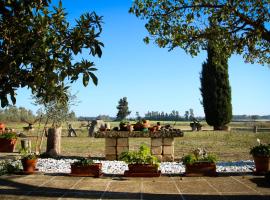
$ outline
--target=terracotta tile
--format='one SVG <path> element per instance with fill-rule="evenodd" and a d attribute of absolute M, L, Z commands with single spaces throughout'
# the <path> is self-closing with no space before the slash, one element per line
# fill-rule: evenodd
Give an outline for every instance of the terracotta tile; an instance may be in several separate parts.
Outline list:
<path fill-rule="evenodd" d="M 182 194 L 213 194 L 217 195 L 218 193 L 217 191 L 206 182 L 206 180 L 201 179 L 195 180 L 197 179 L 191 179 L 188 181 L 181 181 L 175 182 Z"/>
<path fill-rule="evenodd" d="M 143 184 L 143 193 L 147 193 L 164 194 L 179 194 L 179 193 L 176 187 L 174 182 L 170 181 L 165 182 L 165 181 L 160 182 L 156 181 L 157 182 L 148 181 L 150 182 L 144 181 Z"/>
<path fill-rule="evenodd" d="M 222 193 L 242 193 L 257 194 L 257 193 L 248 187 L 242 184 L 230 177 L 219 177 L 217 178 L 207 178 L 207 181 L 217 190 Z"/>

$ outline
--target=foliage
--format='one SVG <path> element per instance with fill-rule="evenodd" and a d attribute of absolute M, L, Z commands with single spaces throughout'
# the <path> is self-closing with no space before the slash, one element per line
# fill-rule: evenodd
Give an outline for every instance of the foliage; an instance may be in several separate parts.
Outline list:
<path fill-rule="evenodd" d="M 4 109 L 0 109 L 0 121 L 15 122 L 21 122 L 21 119 L 24 119 L 28 121 L 33 121 L 35 120 L 35 116 L 32 111 L 25 108 L 24 107 L 8 106 L 8 107 Z"/>
<path fill-rule="evenodd" d="M 159 163 L 158 159 L 154 156 L 151 155 L 150 149 L 147 145 L 143 144 L 142 144 L 139 149 L 139 151 L 130 151 L 121 153 L 119 159 L 129 164 L 150 164 L 158 166 L 159 164 Z"/>
<path fill-rule="evenodd" d="M 216 43 L 221 43 L 216 40 L 209 40 L 208 45 L 208 51 L 207 49 L 208 55 L 207 62 L 203 63 L 201 77 L 201 86 L 202 102 L 204 109 L 206 122 L 211 126 L 214 126 L 214 130 L 222 130 L 224 126 L 230 122 L 232 118 L 231 90 L 229 82 L 228 67 L 227 58 L 220 56 L 220 54 L 217 50 Z"/>
<path fill-rule="evenodd" d="M 73 163 L 73 165 L 78 166 L 88 166 L 93 164 L 94 163 L 92 159 L 86 158 L 82 158 L 77 161 Z"/>
<path fill-rule="evenodd" d="M 118 111 L 117 116 L 117 120 L 123 120 L 132 112 L 130 111 L 129 111 L 127 99 L 127 97 L 124 97 L 120 99 L 118 103 L 119 105 L 117 107 Z"/>
<path fill-rule="evenodd" d="M 151 38 L 161 47 L 167 47 L 171 50 L 177 47 L 183 48 L 188 53 L 195 57 L 202 49 L 207 48 L 207 41 L 215 35 L 220 35 L 224 42 L 222 48 L 218 48 L 222 53 L 224 47 L 229 54 L 235 53 L 243 55 L 246 62 L 257 62 L 263 64 L 270 64 L 270 59 L 269 54 L 270 44 L 269 23 L 270 19 L 269 0 L 251 0 L 247 2 L 240 0 L 229 1 L 217 0 L 192 0 L 188 1 L 182 0 L 135 0 L 129 11 L 147 22 L 145 26 L 149 33 L 150 37 L 145 37 L 144 40 L 147 44 Z M 216 23 L 218 27 L 211 27 L 210 22 Z"/>
<path fill-rule="evenodd" d="M 2 107 L 9 105 L 9 96 L 14 105 L 16 102 L 16 89 L 22 87 L 28 87 L 38 98 L 42 97 L 46 103 L 50 102 L 51 98 L 58 95 L 62 88 L 82 77 L 83 85 L 87 86 L 90 78 L 96 86 L 98 81 L 94 73 L 97 69 L 94 67 L 94 63 L 89 60 L 83 59 L 81 54 L 88 50 L 90 55 L 101 57 L 103 44 L 98 40 L 102 30 L 102 17 L 98 16 L 95 12 L 82 14 L 73 28 L 66 20 L 67 14 L 62 6 L 61 0 L 58 6 L 52 5 L 51 0 L 31 1 L 3 0 L 0 3 L 0 75 L 0 98 Z"/>
<path fill-rule="evenodd" d="M 270 144 L 266 145 L 267 144 L 260 144 L 256 146 L 255 146 L 250 149 L 250 154 L 254 156 L 265 156 L 270 157 Z"/>
<path fill-rule="evenodd" d="M 8 174 L 12 174 L 17 173 L 21 171 L 20 166 L 21 165 L 17 162 L 12 161 L 8 160 L 2 160 L 4 161 L 0 161 L 0 176 L 3 175 Z"/>
<path fill-rule="evenodd" d="M 53 127 L 57 126 L 61 126 L 62 123 L 72 119 L 72 112 L 70 112 L 70 109 L 71 105 L 75 105 L 76 101 L 76 95 L 71 95 L 69 91 L 64 89 L 63 88 L 63 92 L 61 96 L 56 96 L 53 98 L 48 102 L 47 103 L 43 97 L 39 97 L 33 96 L 35 100 L 35 104 L 38 105 L 42 106 L 40 113 L 41 112 L 42 114 L 43 110 L 45 111 L 45 115 L 44 117 L 48 119 L 52 124 Z M 73 118 L 74 116 L 74 111 L 73 113 Z"/>
<path fill-rule="evenodd" d="M 193 164 L 197 162 L 205 162 L 214 163 L 218 160 L 217 159 L 216 155 L 210 154 L 208 155 L 204 149 L 196 148 L 198 149 L 194 150 L 192 154 L 189 154 L 183 157 L 182 160 L 184 165 L 189 164 Z"/>
<path fill-rule="evenodd" d="M 0 134 L 0 138 L 5 139 L 10 139 L 8 140 L 13 139 L 17 139 L 17 134 L 12 132 L 6 132 L 2 134 Z"/>
<path fill-rule="evenodd" d="M 30 153 L 29 149 L 21 149 L 20 152 L 22 161 L 23 160 L 30 160 L 37 159 L 39 156 L 38 155 L 34 153 Z"/>

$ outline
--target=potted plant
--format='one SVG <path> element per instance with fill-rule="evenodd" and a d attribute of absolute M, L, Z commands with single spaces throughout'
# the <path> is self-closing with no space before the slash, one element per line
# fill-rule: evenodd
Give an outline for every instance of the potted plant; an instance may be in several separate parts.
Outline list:
<path fill-rule="evenodd" d="M 250 149 L 250 154 L 253 156 L 255 164 L 256 172 L 258 174 L 264 174 L 269 171 L 270 161 L 270 144 L 261 144 L 260 140 L 258 138 L 257 140 L 259 144 L 255 146 Z"/>
<path fill-rule="evenodd" d="M 7 132 L 0 134 L 0 152 L 12 152 L 14 151 L 17 140 L 17 134 L 12 132 Z"/>
<path fill-rule="evenodd" d="M 95 162 L 91 159 L 87 158 L 82 158 L 77 161 L 71 164 L 71 175 L 74 176 L 83 176 L 100 177 L 102 174 L 102 164 L 100 163 L 93 163 Z"/>
<path fill-rule="evenodd" d="M 199 148 L 195 150 L 194 150 L 192 154 L 189 154 L 183 157 L 182 159 L 183 163 L 185 166 L 186 171 L 185 175 L 188 176 L 216 176 L 216 163 L 217 159 L 215 155 L 208 155 L 204 149 Z"/>
<path fill-rule="evenodd" d="M 139 151 L 130 151 L 124 152 L 120 155 L 119 159 L 127 163 L 128 165 L 129 170 L 125 171 L 124 174 L 125 176 L 134 177 L 159 177 L 161 173 L 158 169 L 159 165 L 159 163 L 158 159 L 154 156 L 152 156 L 150 152 L 150 148 L 144 144 L 142 144 L 139 149 Z"/>
<path fill-rule="evenodd" d="M 21 153 L 23 154 L 21 160 L 23 168 L 23 172 L 26 174 L 31 174 L 35 172 L 36 170 L 36 166 L 38 159 L 38 155 L 34 153 L 28 153 L 28 151 L 24 150 L 23 149 Z"/>

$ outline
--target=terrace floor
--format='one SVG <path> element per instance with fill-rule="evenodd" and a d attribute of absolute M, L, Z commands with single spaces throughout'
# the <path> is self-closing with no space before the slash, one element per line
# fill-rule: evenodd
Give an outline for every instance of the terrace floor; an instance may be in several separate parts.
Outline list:
<path fill-rule="evenodd" d="M 75 200 L 82 199 L 156 199 L 160 200 L 164 199 L 168 200 L 172 199 L 187 200 L 205 200 L 228 199 L 239 200 L 237 199 L 260 200 L 270 200 L 270 183 L 265 181 L 264 176 L 255 176 L 251 175 L 235 176 L 202 177 L 163 176 L 156 178 L 128 178 L 120 176 L 105 176 L 100 178 L 84 177 L 74 177 L 62 174 L 42 174 L 38 173 L 31 175 L 22 175 L 0 176 L 0 200 L 47 199 L 73 199 Z"/>

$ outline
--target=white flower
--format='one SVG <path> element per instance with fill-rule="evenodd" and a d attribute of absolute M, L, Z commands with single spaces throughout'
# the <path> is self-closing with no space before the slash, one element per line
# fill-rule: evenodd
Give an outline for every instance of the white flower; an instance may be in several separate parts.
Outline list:
<path fill-rule="evenodd" d="M 261 139 L 257 138 L 257 141 L 259 145 L 261 144 L 260 140 Z"/>

